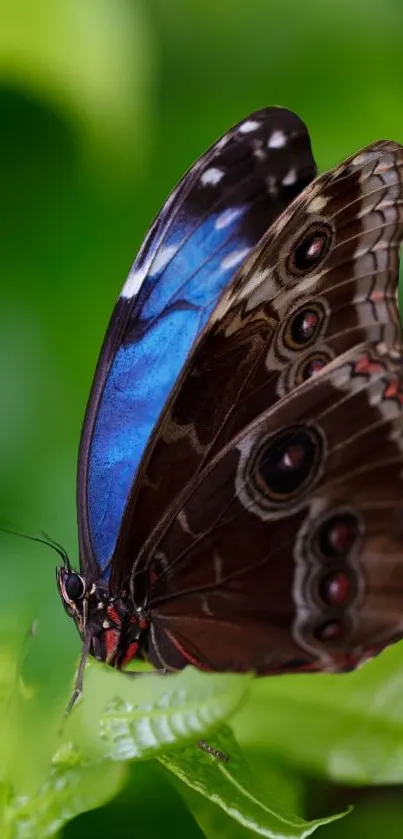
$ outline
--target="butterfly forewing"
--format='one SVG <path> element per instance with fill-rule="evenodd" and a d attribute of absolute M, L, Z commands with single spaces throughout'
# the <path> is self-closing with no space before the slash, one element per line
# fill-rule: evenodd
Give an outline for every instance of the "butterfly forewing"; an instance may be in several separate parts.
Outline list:
<path fill-rule="evenodd" d="M 179 374 L 189 354 L 223 290 L 231 280 L 237 268 L 280 212 L 316 176 L 307 129 L 297 116 L 282 108 L 267 108 L 252 115 L 229 131 L 193 166 L 170 196 L 150 231 L 128 277 L 112 317 L 100 356 L 84 424 L 79 456 L 78 505 L 81 568 L 95 576 L 98 569 L 107 574 L 129 492 L 150 436 Z"/>

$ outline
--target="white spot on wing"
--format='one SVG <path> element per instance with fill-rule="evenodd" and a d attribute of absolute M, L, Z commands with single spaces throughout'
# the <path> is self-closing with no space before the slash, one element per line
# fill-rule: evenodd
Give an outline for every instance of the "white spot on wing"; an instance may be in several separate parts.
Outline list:
<path fill-rule="evenodd" d="M 327 203 L 327 198 L 322 195 L 318 195 L 313 198 L 309 205 L 308 204 L 307 211 L 310 213 L 318 213 L 323 210 Z"/>
<path fill-rule="evenodd" d="M 121 292 L 120 296 L 126 299 L 130 299 L 135 296 L 138 292 L 140 288 L 145 276 L 145 272 L 143 268 L 141 269 L 132 269 L 129 274 Z"/>
<path fill-rule="evenodd" d="M 269 271 L 265 270 L 254 270 L 239 291 L 237 297 L 240 300 L 251 295 L 258 288 L 266 281 L 269 275 Z"/>
<path fill-rule="evenodd" d="M 251 311 L 266 301 L 274 297 L 276 287 L 273 277 L 272 271 L 266 270 L 265 272 L 261 272 L 260 277 L 260 281 L 253 290 L 250 291 L 245 307 L 247 312 Z"/>
<path fill-rule="evenodd" d="M 221 262 L 221 266 L 220 267 L 224 270 L 230 269 L 236 266 L 242 262 L 246 258 L 250 251 L 250 248 L 245 248 L 245 249 L 234 251 L 226 256 Z"/>
<path fill-rule="evenodd" d="M 370 155 L 368 153 L 362 152 L 364 153 L 360 153 L 353 158 L 350 162 L 352 166 L 361 166 L 365 164 L 370 159 Z M 343 164 L 339 167 L 340 171 L 344 168 Z"/>
<path fill-rule="evenodd" d="M 219 322 L 223 318 L 232 302 L 232 297 L 228 292 L 223 294 L 215 308 L 214 308 L 210 318 L 210 322 L 213 323 Z"/>
<path fill-rule="evenodd" d="M 151 268 L 149 273 L 153 276 L 161 270 L 166 267 L 166 266 L 178 250 L 178 245 L 168 245 L 159 249 L 152 263 Z"/>
<path fill-rule="evenodd" d="M 239 133 L 249 133 L 258 129 L 260 125 L 259 121 L 255 120 L 247 120 L 241 124 L 238 129 Z"/>
<path fill-rule="evenodd" d="M 217 218 L 215 224 L 215 228 L 218 230 L 222 229 L 228 226 L 240 216 L 242 212 L 242 208 L 229 208 L 221 213 Z"/>
<path fill-rule="evenodd" d="M 295 184 L 295 183 L 297 179 L 297 174 L 295 168 L 291 168 L 287 174 L 286 174 L 282 180 L 282 184 L 285 186 L 291 185 Z"/>
<path fill-rule="evenodd" d="M 208 185 L 215 185 L 220 182 L 224 175 L 224 171 L 216 167 L 211 167 L 204 171 L 200 178 L 200 181 L 203 186 Z"/>
<path fill-rule="evenodd" d="M 178 250 L 179 244 L 162 247 L 158 250 L 151 264 L 147 266 L 143 264 L 140 268 L 135 268 L 131 270 L 121 292 L 120 298 L 129 299 L 135 297 L 139 290 L 146 275 L 149 274 L 153 276 L 165 267 Z"/>
<path fill-rule="evenodd" d="M 284 132 L 280 130 L 275 130 L 270 136 L 267 144 L 269 148 L 280 148 L 284 146 L 287 142 L 287 138 Z"/>
<path fill-rule="evenodd" d="M 323 277 L 320 271 L 319 273 L 313 274 L 300 280 L 298 283 L 298 294 L 306 293 L 307 294 L 314 293 L 318 292 L 319 285 Z"/>

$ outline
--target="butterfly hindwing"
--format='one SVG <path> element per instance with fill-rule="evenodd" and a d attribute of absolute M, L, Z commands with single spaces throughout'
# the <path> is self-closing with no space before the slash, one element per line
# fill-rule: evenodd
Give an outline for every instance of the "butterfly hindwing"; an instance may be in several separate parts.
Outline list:
<path fill-rule="evenodd" d="M 152 629 L 148 652 L 155 665 L 180 667 L 189 662 L 211 670 L 253 670 L 260 674 L 301 669 L 344 670 L 401 636 L 403 629 L 403 504 L 402 481 L 403 459 L 403 351 L 389 350 L 384 343 L 362 344 L 347 352 L 255 420 L 205 466 L 174 519 L 163 532 L 148 567 Z"/>
<path fill-rule="evenodd" d="M 238 267 L 266 230 L 287 205 L 316 175 L 307 129 L 297 116 L 282 108 L 267 108 L 242 121 L 217 142 L 189 171 L 168 199 L 150 231 L 131 270 L 111 319 L 99 360 L 86 414 L 79 453 L 78 498 L 81 570 L 107 573 L 129 492 L 150 436 L 189 353 L 205 325 L 221 293 L 231 280 Z"/>

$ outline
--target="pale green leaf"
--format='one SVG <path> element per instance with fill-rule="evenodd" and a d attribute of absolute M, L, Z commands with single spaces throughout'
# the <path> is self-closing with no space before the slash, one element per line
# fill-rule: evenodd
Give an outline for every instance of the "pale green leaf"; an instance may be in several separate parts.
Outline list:
<path fill-rule="evenodd" d="M 83 734 L 89 748 L 97 748 L 100 755 L 118 760 L 147 758 L 160 754 L 168 747 L 196 741 L 229 717 L 237 709 L 247 693 L 253 677 L 235 675 L 207 674 L 190 667 L 179 673 L 166 676 L 151 674 L 133 678 L 102 666 L 91 663 L 86 672 L 84 697 L 68 723 L 81 743 Z"/>

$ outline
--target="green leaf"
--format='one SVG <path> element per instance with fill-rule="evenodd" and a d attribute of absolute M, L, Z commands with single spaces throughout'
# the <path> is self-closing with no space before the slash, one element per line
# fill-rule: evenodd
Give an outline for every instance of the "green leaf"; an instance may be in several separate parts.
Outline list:
<path fill-rule="evenodd" d="M 271 839 L 282 839 L 287 836 L 291 839 L 301 839 L 312 834 L 318 827 L 328 824 L 342 817 L 346 813 L 341 813 L 317 820 L 307 821 L 281 808 L 282 788 L 283 780 L 272 771 L 270 788 L 263 792 L 259 787 L 258 781 L 253 776 L 229 728 L 225 725 L 218 733 L 209 738 L 209 745 L 228 755 L 229 760 L 225 762 L 200 749 L 188 748 L 180 752 L 166 754 L 159 758 L 160 762 L 183 782 L 220 807 L 233 819 L 253 832 Z"/>
<path fill-rule="evenodd" d="M 5 826 L 7 839 L 24 839 L 37 837 L 43 839 L 56 835 L 65 824 L 79 814 L 99 806 L 112 798 L 121 787 L 124 779 L 124 768 L 111 762 L 104 761 L 94 764 L 87 763 L 79 752 L 72 745 L 66 745 L 55 756 L 49 777 L 34 796 L 11 796 L 6 809 Z"/>
<path fill-rule="evenodd" d="M 384 784 L 403 782 L 403 694 L 402 643 L 390 648 L 356 672 L 342 675 L 286 676 L 255 681 L 250 700 L 234 721 L 235 731 L 241 742 L 287 761 L 295 767 L 340 781 L 356 784 Z"/>
<path fill-rule="evenodd" d="M 101 665 L 92 663 L 86 669 L 84 697 L 68 724 L 74 731 L 73 739 L 81 743 L 84 735 L 88 750 L 97 749 L 100 756 L 120 760 L 149 758 L 162 753 L 168 747 L 196 741 L 229 717 L 239 706 L 246 695 L 253 677 L 235 675 L 207 674 L 190 667 L 179 673 L 166 676 L 148 674 L 132 678 Z"/>
<path fill-rule="evenodd" d="M 78 751 L 69 741 L 61 747 L 54 758 L 50 776 L 33 795 L 11 795 L 6 808 L 5 829 L 10 839 L 19 839 L 26 836 L 51 837 L 78 814 L 99 806 L 111 798 L 122 785 L 125 770 L 122 761 L 134 758 L 142 758 L 159 753 L 169 745 L 196 740 L 235 709 L 248 689 L 251 679 L 234 676 L 209 676 L 191 668 L 180 674 L 170 677 L 147 676 L 143 678 L 131 679 L 101 665 L 92 664 L 87 668 L 85 696 L 80 705 L 66 725 L 77 733 L 76 740 L 86 745 Z M 191 750 L 199 751 L 195 743 Z"/>

